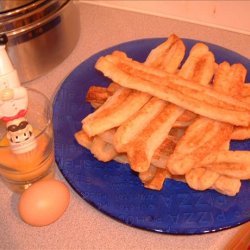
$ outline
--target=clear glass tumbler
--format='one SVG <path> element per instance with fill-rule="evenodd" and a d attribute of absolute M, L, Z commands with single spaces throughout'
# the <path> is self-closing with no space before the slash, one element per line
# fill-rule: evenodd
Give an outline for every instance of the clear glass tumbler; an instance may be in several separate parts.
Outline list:
<path fill-rule="evenodd" d="M 53 129 L 52 120 L 52 107 L 50 101 L 45 95 L 38 91 L 33 89 L 27 88 L 28 98 L 28 108 L 25 117 L 28 122 L 23 122 L 13 126 L 7 126 L 5 121 L 0 121 L 0 175 L 3 182 L 14 192 L 22 192 L 35 182 L 42 179 L 53 178 L 55 170 L 54 151 Z M 33 138 L 26 141 L 23 138 L 29 137 L 31 134 Z M 15 134 L 17 129 L 22 132 L 15 137 Z M 18 140 L 22 135 L 22 140 L 19 144 Z M 13 149 L 13 140 L 17 147 Z M 28 145 L 29 149 L 21 151 Z"/>

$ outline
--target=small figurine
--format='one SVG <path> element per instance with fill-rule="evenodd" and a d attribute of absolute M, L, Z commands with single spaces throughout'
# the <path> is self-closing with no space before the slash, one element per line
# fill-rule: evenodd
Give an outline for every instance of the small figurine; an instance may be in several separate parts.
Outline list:
<path fill-rule="evenodd" d="M 6 123 L 7 133 L 7 137 L 9 141 L 12 148 L 13 152 L 18 153 L 24 153 L 30 151 L 36 147 L 36 143 L 34 139 L 32 126 L 28 122 L 25 116 L 27 112 L 28 102 L 28 97 L 26 88 L 22 87 L 19 80 L 16 70 L 14 69 L 6 51 L 5 47 L 8 41 L 7 36 L 4 34 L 0 36 L 0 119 Z"/>

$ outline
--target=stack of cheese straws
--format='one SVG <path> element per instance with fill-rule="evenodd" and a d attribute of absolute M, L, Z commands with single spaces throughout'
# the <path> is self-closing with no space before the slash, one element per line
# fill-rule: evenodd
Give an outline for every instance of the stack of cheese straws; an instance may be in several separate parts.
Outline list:
<path fill-rule="evenodd" d="M 221 193 L 232 196 L 239 192 L 242 180 L 250 179 L 250 151 L 229 151 L 229 143 L 231 139 L 243 140 L 250 137 L 250 127 L 249 86 L 244 82 L 247 72 L 243 64 L 236 64 L 230 65 L 227 61 L 217 65 L 213 54 L 205 44 L 199 42 L 193 46 L 186 60 L 182 62 L 185 55 L 185 46 L 182 40 L 175 35 L 171 35 L 166 41 L 151 51 L 144 63 L 137 62 L 127 57 L 125 53 L 117 51 L 98 59 L 95 68 L 112 80 L 111 84 L 106 88 L 95 86 L 90 87 L 86 99 L 96 110 L 82 120 L 82 130 L 77 132 L 75 136 L 79 144 L 89 149 L 98 160 L 106 162 L 114 159 L 120 162 L 128 162 L 132 170 L 137 172 L 145 187 L 150 189 L 161 190 L 166 179 L 171 178 L 184 180 L 192 188 L 196 190 L 214 189 Z"/>

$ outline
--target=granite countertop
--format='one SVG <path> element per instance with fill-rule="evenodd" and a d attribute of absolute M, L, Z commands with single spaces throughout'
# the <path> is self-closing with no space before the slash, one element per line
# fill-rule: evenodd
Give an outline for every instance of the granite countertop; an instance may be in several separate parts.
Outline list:
<path fill-rule="evenodd" d="M 20 220 L 17 211 L 18 195 L 11 192 L 0 182 L 0 198 L 1 202 L 0 209 L 0 249 L 123 249 L 222 249 L 225 245 L 236 233 L 240 227 L 230 229 L 215 233 L 190 236 L 178 236 L 153 233 L 125 225 L 101 213 L 79 197 L 71 188 L 71 202 L 65 214 L 54 224 L 44 227 L 38 228 L 27 225 Z M 201 40 L 219 45 L 237 52 L 250 59 L 250 36 L 189 23 L 158 17 L 85 4 L 78 2 L 81 22 L 81 34 L 77 45 L 71 55 L 57 67 L 45 75 L 25 85 L 38 89 L 53 99 L 64 78 L 81 62 L 93 54 L 103 49 L 122 42 L 136 39 L 152 37 L 166 37 L 175 32 L 180 37 Z M 58 170 L 57 171 L 57 178 L 66 182 Z"/>

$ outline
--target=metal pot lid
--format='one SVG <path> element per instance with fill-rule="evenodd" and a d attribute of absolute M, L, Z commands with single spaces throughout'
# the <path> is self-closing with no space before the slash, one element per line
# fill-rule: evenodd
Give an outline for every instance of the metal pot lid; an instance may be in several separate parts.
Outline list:
<path fill-rule="evenodd" d="M 31 3 L 37 1 L 35 0 L 1 0 L 0 3 L 0 13 L 2 13 L 13 10 L 19 8 L 23 7 Z"/>
<path fill-rule="evenodd" d="M 69 0 L 25 0 L 31 3 L 24 5 L 20 6 L 20 7 L 13 10 L 7 11 L 0 13 L 0 34 L 3 33 L 10 34 L 14 32 L 15 33 L 19 32 L 21 28 L 21 30 L 25 30 L 32 25 L 38 24 L 48 17 L 52 15 L 62 8 Z M 13 0 L 4 0 L 8 2 Z M 22 2 L 24 0 L 18 0 Z"/>

